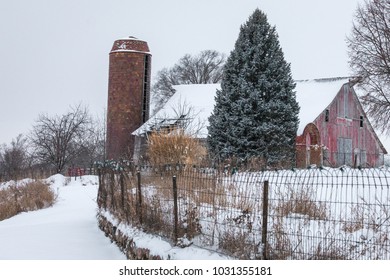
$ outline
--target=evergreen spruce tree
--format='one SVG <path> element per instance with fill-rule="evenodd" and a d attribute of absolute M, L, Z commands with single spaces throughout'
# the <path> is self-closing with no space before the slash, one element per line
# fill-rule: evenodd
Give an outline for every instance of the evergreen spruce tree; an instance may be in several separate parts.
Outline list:
<path fill-rule="evenodd" d="M 252 157 L 259 157 L 269 165 L 286 164 L 295 160 L 295 140 L 299 121 L 298 117 L 299 109 L 294 90 L 295 86 L 291 73 L 290 66 L 285 60 L 275 28 L 270 26 L 266 15 L 257 8 L 245 24 L 241 26 L 240 32 L 234 48 L 227 60 L 224 69 L 224 73 L 221 83 L 221 90 L 217 91 L 215 108 L 209 119 L 209 128 L 208 142 L 211 152 L 221 160 L 234 157 L 246 160 Z"/>

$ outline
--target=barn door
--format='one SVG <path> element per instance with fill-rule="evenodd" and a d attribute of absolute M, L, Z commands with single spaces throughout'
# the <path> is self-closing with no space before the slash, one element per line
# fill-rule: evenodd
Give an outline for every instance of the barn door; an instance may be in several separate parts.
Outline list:
<path fill-rule="evenodd" d="M 352 158 L 353 153 L 352 152 L 352 139 L 344 138 L 339 138 L 338 141 L 338 152 L 337 156 L 338 162 L 338 166 L 345 165 L 352 166 L 353 161 Z"/>

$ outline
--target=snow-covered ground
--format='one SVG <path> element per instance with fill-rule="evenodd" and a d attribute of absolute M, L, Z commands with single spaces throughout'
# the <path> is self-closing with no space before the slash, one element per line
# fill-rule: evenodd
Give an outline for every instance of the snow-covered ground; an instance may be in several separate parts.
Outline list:
<path fill-rule="evenodd" d="M 265 181 L 269 182 L 268 201 L 268 224 L 267 251 L 274 259 L 325 259 L 390 259 L 390 187 L 390 168 L 386 167 L 366 169 L 353 169 L 345 166 L 341 168 L 319 168 L 254 172 L 240 172 L 232 174 L 218 174 L 209 169 L 207 174 L 203 169 L 189 169 L 178 176 L 178 210 L 180 227 L 187 230 L 189 236 L 184 235 L 185 244 L 192 243 L 191 248 L 196 246 L 216 251 L 225 252 L 236 258 L 253 259 L 263 255 L 262 237 L 263 221 L 263 186 Z M 142 187 L 142 200 L 145 212 L 143 219 L 145 227 L 158 221 L 162 225 L 172 225 L 174 209 L 172 194 L 166 189 L 166 180 L 156 179 L 153 169 L 144 169 L 142 177 L 146 183 Z M 110 220 L 115 227 L 130 236 L 141 235 L 124 223 L 120 223 L 112 216 L 123 217 L 124 213 L 120 213 L 121 209 L 116 207 L 100 213 Z M 121 205 L 120 196 L 115 196 L 110 192 L 112 182 L 109 178 L 105 185 L 108 199 L 106 205 Z M 129 182 L 127 192 L 130 206 L 137 198 L 136 183 Z M 161 235 L 169 236 L 173 231 L 170 226 L 159 229 Z M 156 219 L 156 213 L 161 213 L 161 219 Z M 158 253 L 165 258 L 167 254 Z M 118 200 L 111 201 L 113 197 Z M 146 239 L 142 237 L 140 242 Z M 152 225 L 151 231 L 155 230 Z"/>
<path fill-rule="evenodd" d="M 98 227 L 96 215 L 97 211 L 96 201 L 98 186 L 98 176 L 85 176 L 75 179 L 59 175 L 55 175 L 47 179 L 53 189 L 58 195 L 57 201 L 53 207 L 20 214 L 6 220 L 0 221 L 0 260 L 126 260 L 125 255 L 104 234 Z M 167 242 L 156 236 L 146 234 L 139 230 L 126 228 L 127 233 L 134 237 L 135 244 L 140 247 L 150 249 L 152 253 L 165 257 L 169 255 L 173 259 L 216 259 L 226 259 L 226 257 L 195 247 L 182 249 L 177 247 L 173 247 Z M 0 183 L 0 188 L 6 188 L 15 182 Z"/>
<path fill-rule="evenodd" d="M 100 260 L 124 260 L 125 256 L 104 234 L 98 227 L 96 216 L 96 198 L 98 186 L 96 176 L 85 176 L 75 182 L 74 177 L 71 181 L 61 175 L 56 175 L 48 178 L 53 188 L 58 194 L 58 199 L 54 206 L 46 209 L 19 214 L 9 219 L 0 222 L 0 259 L 5 260 L 29 259 L 50 260 L 54 259 L 65 260 Z"/>
<path fill-rule="evenodd" d="M 311 279 L 320 269 L 323 277 L 327 276 L 331 277 L 336 271 L 340 277 L 361 278 L 373 277 L 383 275 L 388 269 L 387 261 L 359 262 L 315 262 L 264 261 L 260 262 L 246 261 L 225 261 L 223 257 L 192 246 L 184 249 L 172 247 L 166 242 L 155 236 L 148 235 L 134 229 L 127 228 L 127 233 L 133 235 L 137 245 L 152 249 L 152 253 L 169 254 L 178 261 L 126 261 L 124 256 L 114 244 L 98 229 L 96 215 L 97 177 L 91 176 L 85 176 L 80 180 L 74 181 L 60 175 L 56 175 L 49 178 L 53 188 L 58 194 L 58 201 L 53 207 L 28 213 L 23 213 L 6 220 L 0 221 L 0 279 L 38 279 L 42 280 L 51 279 L 122 279 L 119 273 L 124 267 L 136 269 L 146 268 L 169 269 L 178 268 L 181 272 L 185 269 L 203 269 L 203 275 L 184 276 L 188 279 L 208 279 L 213 278 L 215 269 L 226 271 L 224 267 L 253 267 L 270 267 L 272 271 L 272 279 L 284 279 L 296 274 L 301 279 Z M 146 276 L 128 276 L 140 279 L 168 279 L 183 278 L 183 276 L 160 275 Z M 238 276 L 220 275 L 232 279 L 242 278 Z M 0 188 L 5 188 L 7 184 L 0 184 Z M 72 261 L 72 260 L 93 260 L 91 261 Z M 29 261 L 37 259 L 42 261 Z M 47 261 L 54 259 L 58 261 Z"/>

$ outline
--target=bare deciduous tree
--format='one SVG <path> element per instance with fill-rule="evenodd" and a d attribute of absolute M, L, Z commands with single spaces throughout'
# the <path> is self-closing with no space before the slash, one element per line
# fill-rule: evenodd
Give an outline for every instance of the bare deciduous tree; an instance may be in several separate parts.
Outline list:
<path fill-rule="evenodd" d="M 349 54 L 349 63 L 354 75 L 361 77 L 360 87 L 363 92 L 361 99 L 374 126 L 382 132 L 390 132 L 390 0 L 371 0 L 358 7 L 354 19 L 354 23 L 351 34 L 347 39 Z"/>
<path fill-rule="evenodd" d="M 30 136 L 30 139 L 33 146 L 35 155 L 43 162 L 53 165 L 58 173 L 62 172 L 65 166 L 80 155 L 87 139 L 86 132 L 91 121 L 91 119 L 87 108 L 80 105 L 70 108 L 70 111 L 62 115 L 50 116 L 46 114 L 40 114 Z"/>
<path fill-rule="evenodd" d="M 165 131 L 163 132 L 172 131 L 178 129 L 183 130 L 187 136 L 194 138 L 206 138 L 207 136 L 205 131 L 206 127 L 206 122 L 201 115 L 201 111 L 196 110 L 196 108 L 190 104 L 184 99 L 179 98 L 176 103 L 171 106 L 166 106 L 169 113 L 157 114 L 151 118 L 150 123 L 150 127 L 148 128 L 152 131 Z"/>
<path fill-rule="evenodd" d="M 14 180 L 18 179 L 22 171 L 27 167 L 28 163 L 27 140 L 21 133 L 14 139 L 13 139 L 10 146 L 4 144 L 0 150 L 0 168 L 3 173 L 9 178 Z"/>
<path fill-rule="evenodd" d="M 182 84 L 201 84 L 216 83 L 221 81 L 223 70 L 222 72 L 222 67 L 225 63 L 226 59 L 225 55 L 221 54 L 214 50 L 205 50 L 196 56 L 192 56 L 188 54 L 181 58 L 179 62 L 176 66 L 179 78 Z"/>
<path fill-rule="evenodd" d="M 152 88 L 152 94 L 156 109 L 159 109 L 174 93 L 173 85 L 188 84 L 202 84 L 217 83 L 221 81 L 223 71 L 223 67 L 226 61 L 226 55 L 220 53 L 214 50 L 206 50 L 195 56 L 187 54 L 180 59 L 178 63 L 171 68 L 165 68 L 158 72 L 156 80 Z"/>
<path fill-rule="evenodd" d="M 92 166 L 95 162 L 100 161 L 104 161 L 105 155 L 105 137 L 106 139 L 105 130 L 105 120 L 98 117 L 91 119 L 90 123 L 85 127 L 84 136 L 84 140 L 80 149 L 79 155 L 72 161 L 73 165 L 86 166 Z"/>

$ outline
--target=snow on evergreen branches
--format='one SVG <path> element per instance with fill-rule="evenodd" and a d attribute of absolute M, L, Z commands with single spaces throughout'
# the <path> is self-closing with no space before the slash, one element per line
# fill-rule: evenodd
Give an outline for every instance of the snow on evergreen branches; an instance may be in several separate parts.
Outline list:
<path fill-rule="evenodd" d="M 210 124 L 209 131 L 208 143 L 215 156 L 220 159 L 235 157 L 245 160 L 252 157 L 259 157 L 268 164 L 273 165 L 293 161 L 295 150 L 295 139 L 298 126 L 298 121 L 299 106 L 296 100 L 294 91 L 295 85 L 291 74 L 290 65 L 284 60 L 284 56 L 278 41 L 278 37 L 275 27 L 271 27 L 267 20 L 267 16 L 257 8 L 245 24 L 241 26 L 240 33 L 233 50 L 227 60 L 224 70 L 224 74 L 221 84 L 221 90 L 217 92 L 216 103 L 212 114 L 209 119 Z"/>

